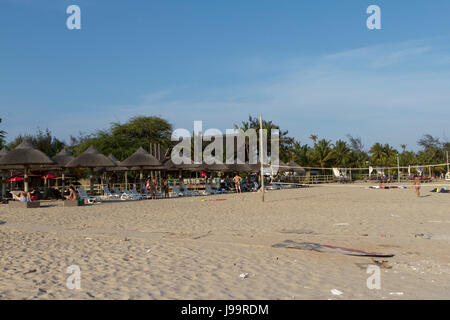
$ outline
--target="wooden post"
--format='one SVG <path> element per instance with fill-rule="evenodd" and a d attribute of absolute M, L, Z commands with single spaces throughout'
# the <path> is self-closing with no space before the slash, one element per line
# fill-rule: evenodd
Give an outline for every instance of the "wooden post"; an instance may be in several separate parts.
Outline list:
<path fill-rule="evenodd" d="M 90 171 L 90 192 L 92 196 L 93 194 L 93 184 L 94 186 L 93 181 L 93 176 L 94 168 L 91 168 Z"/>
<path fill-rule="evenodd" d="M 263 126 L 262 117 L 260 114 L 260 160 L 261 168 L 260 166 L 261 176 L 261 184 L 262 198 L 262 202 L 264 202 L 264 194 L 265 192 L 264 185 L 263 158 Z"/>
<path fill-rule="evenodd" d="M 6 176 L 4 172 L 2 170 L 1 172 L 1 179 L 2 187 L 1 194 L 1 198 L 4 198 L 6 193 L 6 188 L 5 184 Z"/>
<path fill-rule="evenodd" d="M 28 174 L 28 167 L 26 166 L 24 166 L 24 192 L 28 192 L 29 191 Z"/>
<path fill-rule="evenodd" d="M 398 175 L 398 183 L 400 183 L 400 168 L 399 157 L 397 153 L 397 161 Z"/>
<path fill-rule="evenodd" d="M 450 170 L 449 165 L 450 167 L 449 160 L 449 152 L 448 151 L 446 152 L 447 158 L 447 172 L 450 172 Z"/>

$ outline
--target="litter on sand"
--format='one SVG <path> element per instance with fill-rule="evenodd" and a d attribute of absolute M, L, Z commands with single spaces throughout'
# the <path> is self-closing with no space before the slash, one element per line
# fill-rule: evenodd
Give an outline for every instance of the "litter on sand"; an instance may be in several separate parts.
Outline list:
<path fill-rule="evenodd" d="M 30 270 L 22 274 L 24 275 L 32 273 L 34 273 L 38 270 L 35 269 L 31 269 L 33 270 Z"/>
<path fill-rule="evenodd" d="M 285 240 L 284 242 L 272 245 L 272 247 L 279 248 L 299 249 L 306 250 L 310 250 L 319 252 L 330 253 L 337 253 L 347 255 L 359 256 L 376 257 L 393 257 L 395 254 L 388 254 L 373 252 L 366 251 L 355 249 L 340 247 L 329 245 L 324 244 L 324 245 L 316 243 L 301 242 L 297 242 L 290 240 Z"/>
<path fill-rule="evenodd" d="M 242 273 L 241 275 L 240 273 L 240 278 L 244 279 L 248 278 L 249 274 L 247 273 Z"/>
<path fill-rule="evenodd" d="M 347 226 L 350 224 L 348 223 L 337 223 L 333 225 L 337 226 Z"/>
<path fill-rule="evenodd" d="M 341 295 L 344 293 L 342 292 L 341 291 L 336 289 L 332 289 L 331 292 L 332 294 L 337 295 Z"/>
<path fill-rule="evenodd" d="M 401 292 L 390 292 L 390 295 L 402 295 L 405 293 Z"/>
<path fill-rule="evenodd" d="M 212 201 L 223 201 L 228 199 L 222 198 L 223 199 L 218 198 L 217 199 L 209 200 Z"/>
<path fill-rule="evenodd" d="M 413 235 L 417 238 L 418 237 L 429 240 L 430 238 L 431 240 L 432 236 L 431 234 L 426 234 L 422 233 L 418 234 L 417 233 Z"/>
<path fill-rule="evenodd" d="M 381 268 L 387 269 L 391 269 L 392 267 L 393 266 L 389 265 L 387 260 L 383 260 L 373 259 L 372 260 L 373 263 Z"/>

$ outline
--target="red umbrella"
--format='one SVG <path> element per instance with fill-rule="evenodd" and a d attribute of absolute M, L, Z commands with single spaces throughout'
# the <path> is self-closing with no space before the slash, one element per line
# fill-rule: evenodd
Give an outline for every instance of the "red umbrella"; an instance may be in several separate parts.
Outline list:
<path fill-rule="evenodd" d="M 25 179 L 22 177 L 12 177 L 14 178 L 10 178 L 9 181 L 10 182 L 24 181 L 23 180 Z"/>
<path fill-rule="evenodd" d="M 57 176 L 50 174 L 48 174 L 45 176 L 40 177 L 43 179 L 47 178 L 48 179 L 56 179 L 57 177 Z"/>

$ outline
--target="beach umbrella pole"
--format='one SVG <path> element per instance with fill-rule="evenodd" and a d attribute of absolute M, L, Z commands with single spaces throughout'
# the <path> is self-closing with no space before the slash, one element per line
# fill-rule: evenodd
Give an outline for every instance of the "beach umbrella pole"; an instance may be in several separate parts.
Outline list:
<path fill-rule="evenodd" d="M 24 192 L 28 192 L 29 188 L 28 179 L 28 168 L 26 165 L 24 168 Z"/>
<path fill-rule="evenodd" d="M 260 116 L 260 160 L 261 168 L 260 166 L 261 176 L 261 184 L 262 198 L 262 202 L 264 202 L 264 183 L 263 164 L 263 133 L 262 128 L 263 130 L 262 123 L 262 116 Z"/>
<path fill-rule="evenodd" d="M 62 194 L 64 200 L 65 183 L 65 176 L 63 171 L 62 174 Z"/>
<path fill-rule="evenodd" d="M 93 168 L 91 168 L 90 173 L 90 192 L 92 196 L 93 194 Z"/>
<path fill-rule="evenodd" d="M 6 177 L 3 171 L 1 172 L 2 188 L 1 193 L 1 197 L 4 198 L 6 193 L 6 188 L 4 179 L 6 179 Z"/>

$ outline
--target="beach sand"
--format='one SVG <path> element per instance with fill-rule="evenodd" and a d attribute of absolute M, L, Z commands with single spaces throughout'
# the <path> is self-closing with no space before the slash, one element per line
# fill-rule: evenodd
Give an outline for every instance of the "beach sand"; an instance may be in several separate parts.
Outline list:
<path fill-rule="evenodd" d="M 371 190 L 365 185 L 333 185 L 267 192 L 264 204 L 259 193 L 232 194 L 161 200 L 127 201 L 105 201 L 100 204 L 81 207 L 63 207 L 61 202 L 50 202 L 47 207 L 36 209 L 17 209 L 5 204 L 0 204 L 0 299 L 450 299 L 450 194 L 430 193 L 431 187 L 423 186 L 423 198 L 417 198 L 413 190 Z M 318 243 L 393 254 L 393 258 L 384 258 L 392 268 L 381 268 L 381 289 L 369 289 L 366 284 L 368 276 L 367 265 L 373 263 L 371 258 L 293 249 L 271 247 L 285 240 Z M 66 282 L 70 274 L 66 272 L 70 265 L 78 265 L 81 271 L 81 289 L 67 289 Z M 332 289 L 340 290 L 342 295 L 333 295 Z M 223 197 L 225 201 L 212 201 Z M 240 274 L 249 274 L 243 279 Z"/>

